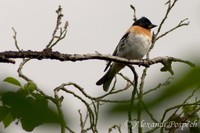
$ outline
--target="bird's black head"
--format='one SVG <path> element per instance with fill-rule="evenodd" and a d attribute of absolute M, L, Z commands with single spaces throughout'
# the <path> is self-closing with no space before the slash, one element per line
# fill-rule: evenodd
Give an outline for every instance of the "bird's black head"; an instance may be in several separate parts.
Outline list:
<path fill-rule="evenodd" d="M 144 17 L 143 17 L 139 19 L 134 23 L 133 22 L 133 26 L 140 26 L 147 29 L 151 29 L 157 26 L 157 25 L 152 24 L 150 20 L 148 18 Z"/>

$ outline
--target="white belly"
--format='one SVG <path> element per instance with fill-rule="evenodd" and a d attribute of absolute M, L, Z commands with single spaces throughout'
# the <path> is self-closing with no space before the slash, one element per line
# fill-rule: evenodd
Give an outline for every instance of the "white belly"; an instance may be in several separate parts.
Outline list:
<path fill-rule="evenodd" d="M 121 48 L 117 49 L 119 50 L 118 55 L 118 56 L 131 59 L 140 59 L 144 57 L 144 56 L 148 51 L 151 45 L 151 39 L 146 36 L 144 38 L 144 35 L 138 35 L 134 36 L 130 36 L 127 38 L 130 38 L 126 40 L 125 44 L 123 44 Z"/>

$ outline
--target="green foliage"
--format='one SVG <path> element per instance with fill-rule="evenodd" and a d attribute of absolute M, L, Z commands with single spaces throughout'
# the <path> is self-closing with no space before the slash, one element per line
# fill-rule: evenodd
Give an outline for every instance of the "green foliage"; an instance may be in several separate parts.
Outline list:
<path fill-rule="evenodd" d="M 7 127 L 13 120 L 13 118 L 9 110 L 10 109 L 5 106 L 0 106 L 0 121 L 3 121 L 4 126 Z"/>
<path fill-rule="evenodd" d="M 183 106 L 182 109 L 184 114 L 184 118 L 188 119 L 189 121 L 187 122 L 192 123 L 196 123 L 197 124 L 199 122 L 200 118 L 198 114 L 197 115 L 198 107 L 197 105 L 189 105 L 187 106 Z M 188 127 L 190 128 L 190 132 L 193 133 L 199 133 L 200 131 L 200 127 L 199 129 L 197 125 L 195 126 Z"/>
<path fill-rule="evenodd" d="M 199 96 L 200 88 L 200 67 L 195 67 L 188 71 L 184 71 L 184 72 L 181 77 L 176 79 L 173 83 L 167 86 L 163 86 L 162 90 L 160 90 L 159 94 L 153 96 L 149 93 L 148 93 L 144 95 L 143 96 L 142 102 L 135 98 L 134 104 L 132 107 L 133 114 L 138 115 L 138 112 L 143 112 L 147 114 L 152 118 L 154 119 L 151 120 L 155 120 L 163 122 L 167 119 L 166 124 L 171 123 L 169 122 L 176 123 L 180 123 L 191 124 L 192 126 L 187 128 L 189 128 L 191 133 L 200 133 L 200 129 L 197 124 L 198 124 L 200 119 L 198 114 L 200 108 L 199 104 L 200 94 Z M 178 97 L 183 95 L 180 95 L 186 92 L 189 92 L 188 95 L 185 95 L 186 100 L 181 102 L 178 106 L 172 103 L 170 108 L 168 109 L 162 109 L 163 114 L 159 114 L 161 115 L 160 121 L 154 118 L 158 114 L 154 113 L 149 110 L 157 108 L 161 109 L 158 107 L 163 103 L 167 103 L 171 102 L 171 99 L 174 98 L 179 99 Z M 123 114 L 127 114 L 128 110 L 130 109 L 130 103 L 118 103 L 109 107 L 111 111 L 108 111 L 108 115 L 113 114 L 118 114 L 116 115 Z M 161 128 L 162 132 L 163 130 L 164 129 L 170 131 L 168 132 L 173 132 L 179 127 L 173 127 L 168 128 Z M 170 71 L 171 67 L 166 68 L 166 66 L 165 65 L 166 71 Z M 194 97 L 194 94 L 197 94 L 197 97 Z M 192 101 L 188 101 L 192 99 L 193 97 L 193 103 Z M 182 109 L 181 114 L 180 111 L 181 107 Z M 152 93 L 154 92 L 152 91 L 148 91 Z M 156 90 L 155 93 L 159 93 Z M 168 114 L 172 113 L 171 116 Z M 164 113 L 168 113 L 167 115 Z"/>
<path fill-rule="evenodd" d="M 19 81 L 16 79 L 12 77 L 6 77 L 8 78 L 4 79 L 4 82 L 6 82 L 10 84 L 16 85 L 17 86 L 22 87 Z"/>
<path fill-rule="evenodd" d="M 30 82 L 27 83 L 23 86 L 21 86 L 20 82 L 12 77 L 7 77 L 4 81 L 10 84 L 12 84 L 21 87 L 15 92 L 7 91 L 1 95 L 2 106 L 0 106 L 0 122 L 3 122 L 4 126 L 5 127 L 9 126 L 13 121 L 16 121 L 21 122 L 22 128 L 27 131 L 31 131 L 36 127 L 42 124 L 47 123 L 60 123 L 60 121 L 57 113 L 50 108 L 49 108 L 48 104 L 49 102 L 46 97 L 34 91 L 37 87 L 36 83 Z"/>
<path fill-rule="evenodd" d="M 189 90 L 193 91 L 192 90 L 200 87 L 200 67 L 196 67 L 194 68 L 187 72 L 187 70 L 183 75 L 183 76 L 178 79 L 172 84 L 168 86 L 163 89 L 162 90 L 158 95 L 154 95 L 154 96 L 149 98 L 149 97 L 144 96 L 144 102 L 147 108 L 150 109 L 154 107 L 156 107 L 163 102 L 166 102 L 172 98 L 174 98 L 187 91 Z M 129 104 L 116 104 L 118 105 L 110 106 L 110 113 L 127 113 L 128 107 L 129 109 Z M 137 112 L 137 99 L 133 107 L 133 111 Z M 149 95 L 148 93 L 147 96 Z"/>
<path fill-rule="evenodd" d="M 25 84 L 24 87 L 25 90 L 32 92 L 37 88 L 37 85 L 33 82 L 29 82 Z"/>
<path fill-rule="evenodd" d="M 197 105 L 193 106 L 194 105 L 187 105 L 189 106 L 184 106 L 182 107 L 184 115 L 184 117 L 188 118 L 190 122 L 197 122 L 198 123 L 200 118 L 199 117 L 197 113 L 198 106 Z"/>
<path fill-rule="evenodd" d="M 163 90 L 159 95 L 151 100 L 151 106 L 156 106 L 156 105 L 161 103 L 161 102 L 169 100 L 171 98 L 177 97 L 179 95 L 183 93 L 188 90 L 189 90 L 193 91 L 192 90 L 200 87 L 200 67 L 196 67 L 194 68 L 189 71 L 184 73 L 182 77 L 179 79 L 173 84 L 169 86 L 164 89 Z"/>

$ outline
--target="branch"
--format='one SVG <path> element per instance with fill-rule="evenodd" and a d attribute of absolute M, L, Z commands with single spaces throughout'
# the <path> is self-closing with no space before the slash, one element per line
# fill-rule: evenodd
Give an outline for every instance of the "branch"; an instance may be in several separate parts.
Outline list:
<path fill-rule="evenodd" d="M 14 33 L 13 38 L 15 42 L 15 47 L 16 47 L 18 51 L 22 51 L 21 50 L 18 45 L 17 37 L 17 33 L 15 29 L 12 27 L 12 29 Z"/>
<path fill-rule="evenodd" d="M 23 61 L 21 62 L 17 71 L 19 76 L 20 77 L 26 81 L 29 82 L 33 82 L 33 80 L 32 80 L 26 76 L 26 75 L 22 73 L 22 70 L 24 66 L 30 59 L 23 59 Z M 42 90 L 37 87 L 35 90 L 45 97 L 45 98 L 50 100 L 54 103 L 56 104 L 56 100 L 52 97 L 45 94 Z"/>
<path fill-rule="evenodd" d="M 33 81 L 30 79 L 22 73 L 22 70 L 23 66 L 31 59 L 23 59 L 23 61 L 21 62 L 17 71 L 19 76 L 20 77 L 26 81 L 29 82 Z"/>
<path fill-rule="evenodd" d="M 15 61 L 4 57 L 3 55 L 1 58 L 0 56 L 0 62 L 3 63 L 10 63 L 15 64 Z M 20 48 L 19 48 L 16 35 L 17 35 L 17 33 L 13 27 L 12 29 L 14 33 L 13 38 L 14 39 L 16 48 L 20 51 Z"/>
<path fill-rule="evenodd" d="M 57 19 L 55 28 L 53 32 L 52 37 L 50 41 L 46 47 L 46 49 L 52 49 L 52 47 L 54 47 L 57 43 L 58 45 L 58 42 L 65 38 L 67 32 L 68 22 L 69 21 L 66 21 L 64 26 L 62 28 L 61 26 L 62 22 L 62 18 L 64 15 L 62 13 L 62 9 L 60 5 L 59 7 L 56 11 L 57 15 Z M 57 34 L 60 29 L 59 35 L 55 35 Z"/>
<path fill-rule="evenodd" d="M 111 91 L 103 95 L 97 97 L 93 97 L 87 94 L 84 90 L 84 88 L 75 83 L 71 82 L 67 83 L 63 83 L 63 86 L 73 86 L 77 89 L 87 98 L 91 100 L 103 102 L 110 102 L 110 100 L 104 100 L 103 98 L 107 97 L 108 96 L 122 92 L 126 90 L 126 87 L 124 90 L 124 88 L 119 90 L 113 91 Z M 112 101 L 115 102 L 121 102 L 121 100 L 119 101 Z M 123 103 L 128 101 L 122 101 Z"/>
<path fill-rule="evenodd" d="M 186 103 L 189 99 L 193 97 L 195 93 L 196 92 L 200 89 L 199 88 L 195 88 L 197 89 L 194 89 L 190 95 L 184 100 L 182 104 L 176 105 L 165 110 L 161 119 L 161 123 L 163 123 L 164 122 L 166 118 L 165 118 L 167 115 L 167 113 L 173 110 L 175 110 L 173 114 L 172 112 L 172 116 L 171 114 L 170 117 L 175 115 L 181 107 L 191 105 L 200 105 L 200 100 L 196 101 L 192 103 Z M 164 127 L 161 127 L 161 131 L 162 131 Z"/>
<path fill-rule="evenodd" d="M 93 122 L 95 122 L 94 118 L 95 120 L 95 115 L 91 108 L 89 103 L 80 96 L 69 90 L 65 88 L 66 84 L 63 84 L 58 87 L 56 89 L 57 92 L 61 90 L 67 93 L 72 95 L 78 99 L 83 103 L 84 103 L 86 107 L 89 114 L 90 122 L 90 127 L 85 130 L 85 131 L 90 130 L 92 130 L 94 133 L 96 130 L 95 126 L 94 128 L 95 123 Z"/>
<path fill-rule="evenodd" d="M 189 19 L 187 18 L 185 19 L 181 20 L 178 25 L 173 28 L 158 36 L 156 36 L 158 37 L 154 39 L 157 40 L 158 40 L 164 36 L 177 29 L 183 26 L 188 26 L 189 24 L 189 20 L 188 22 L 184 22 Z"/>
<path fill-rule="evenodd" d="M 143 91 L 144 83 L 147 73 L 147 69 L 149 68 L 144 68 L 143 71 L 141 78 L 140 84 L 139 87 L 138 98 L 138 102 L 137 107 L 138 105 L 137 119 L 139 123 L 137 124 L 139 124 L 138 128 L 138 132 L 141 133 L 142 133 L 141 122 L 142 108 L 141 110 L 142 106 L 141 108 L 142 104 L 140 103 L 143 103 L 143 99 L 142 101 L 143 97 Z M 144 103 L 143 105 L 145 105 Z"/>
<path fill-rule="evenodd" d="M 121 133 L 121 125 L 114 125 L 108 129 L 108 133 L 111 133 L 113 129 L 119 130 L 117 131 L 120 133 Z"/>
<path fill-rule="evenodd" d="M 136 12 L 136 8 L 132 5 L 130 5 L 131 9 L 133 9 L 133 20 L 136 21 L 137 21 Z"/>
<path fill-rule="evenodd" d="M 160 83 L 154 88 L 147 91 L 142 94 L 144 95 L 151 93 L 149 92 L 155 91 L 162 87 L 165 87 L 170 84 L 170 80 L 174 78 L 170 77 L 168 78 L 167 79 L 167 80 L 162 83 Z"/>
<path fill-rule="evenodd" d="M 168 62 L 179 62 L 187 64 L 190 66 L 194 67 L 196 65 L 189 61 L 167 56 L 161 57 L 157 57 L 152 59 L 138 60 L 130 60 L 128 59 L 115 56 L 98 54 L 65 54 L 55 51 L 53 51 L 45 49 L 46 50 L 40 51 L 30 51 L 32 50 L 24 51 L 10 51 L 0 52 L 0 59 L 19 58 L 26 58 L 42 60 L 43 59 L 47 59 L 63 61 L 74 61 L 92 60 L 96 59 L 101 60 L 114 61 L 127 64 L 139 65 L 140 66 L 149 67 L 149 66 L 154 64 L 161 63 L 165 65 Z"/>
<path fill-rule="evenodd" d="M 165 117 L 169 111 L 179 108 L 185 106 L 196 105 L 200 106 L 200 100 L 192 103 L 184 104 L 177 105 L 173 107 L 171 107 L 165 110 L 165 111 L 161 120 L 161 123 L 165 122 L 164 118 L 165 120 Z M 193 111 L 198 112 L 200 109 L 200 108 L 196 108 L 198 109 Z M 161 133 L 163 129 L 164 128 L 166 127 L 161 127 Z M 156 128 L 157 128 L 157 127 L 156 126 Z"/>
<path fill-rule="evenodd" d="M 132 116 L 132 111 L 135 100 L 135 98 L 137 91 L 138 77 L 138 76 L 137 72 L 136 72 L 134 67 L 130 65 L 127 66 L 132 70 L 134 77 L 134 86 L 132 92 L 132 96 L 131 96 L 129 108 L 128 113 L 128 133 L 133 133 L 132 125 L 133 127 L 132 123 L 132 119 L 133 121 Z"/>
<path fill-rule="evenodd" d="M 8 63 L 15 64 L 15 61 L 11 59 L 5 58 L 4 56 L 0 56 L 0 63 Z"/>
<path fill-rule="evenodd" d="M 55 102 L 56 106 L 57 110 L 58 110 L 58 114 L 60 118 L 61 133 L 65 133 L 66 123 L 64 119 L 63 111 L 62 111 L 61 107 L 61 103 L 63 99 L 62 96 L 60 98 L 58 95 L 59 88 L 55 88 L 57 89 L 54 89 L 54 95 L 56 103 Z M 68 130 L 71 128 L 67 128 Z M 71 130 L 70 130 L 71 132 L 73 131 Z"/>
<path fill-rule="evenodd" d="M 78 112 L 80 116 L 80 121 L 81 133 L 84 133 L 85 132 L 85 128 L 84 130 L 87 120 L 88 120 L 89 112 L 87 110 L 86 115 L 83 121 L 83 117 L 80 109 L 79 108 Z"/>
<path fill-rule="evenodd" d="M 164 16 L 164 17 L 158 27 L 157 33 L 154 35 L 157 36 L 159 34 L 162 28 L 162 27 L 164 24 L 171 10 L 175 5 L 178 0 L 175 0 L 171 3 L 172 0 L 167 0 L 169 1 L 165 4 L 169 6 L 168 7 Z"/>
<path fill-rule="evenodd" d="M 169 0 L 164 4 L 167 5 L 168 5 L 166 12 L 163 18 L 160 23 L 156 32 L 157 33 L 153 33 L 152 44 L 150 48 L 148 54 L 147 52 L 147 57 L 149 57 L 149 53 L 153 48 L 155 44 L 155 42 L 164 36 L 179 28 L 183 26 L 188 26 L 189 24 L 189 20 L 188 22 L 184 22 L 189 19 L 188 18 L 181 20 L 178 25 L 171 29 L 167 31 L 166 31 L 160 35 L 159 35 L 163 26 L 165 23 L 169 14 L 175 5 L 178 1 L 179 0 L 175 0 L 171 1 L 173 0 Z"/>

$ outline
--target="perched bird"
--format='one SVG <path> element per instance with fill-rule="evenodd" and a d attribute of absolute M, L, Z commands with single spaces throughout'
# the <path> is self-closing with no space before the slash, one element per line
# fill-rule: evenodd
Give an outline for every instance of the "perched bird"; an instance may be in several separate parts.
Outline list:
<path fill-rule="evenodd" d="M 147 52 L 150 47 L 152 43 L 152 36 L 151 29 L 157 26 L 153 24 L 152 24 L 150 20 L 145 17 L 142 17 L 133 23 L 133 24 L 128 30 L 124 36 L 122 37 L 113 54 L 113 56 L 117 56 L 129 59 L 142 59 Z M 106 71 L 110 65 L 110 67 L 109 69 L 106 73 L 100 80 L 96 82 L 96 85 L 102 85 L 103 83 L 103 87 L 104 91 L 108 91 L 110 85 L 112 81 L 112 80 L 116 74 L 117 73 L 125 66 L 124 64 L 115 62 L 111 64 L 111 61 L 109 61 L 104 71 Z"/>

